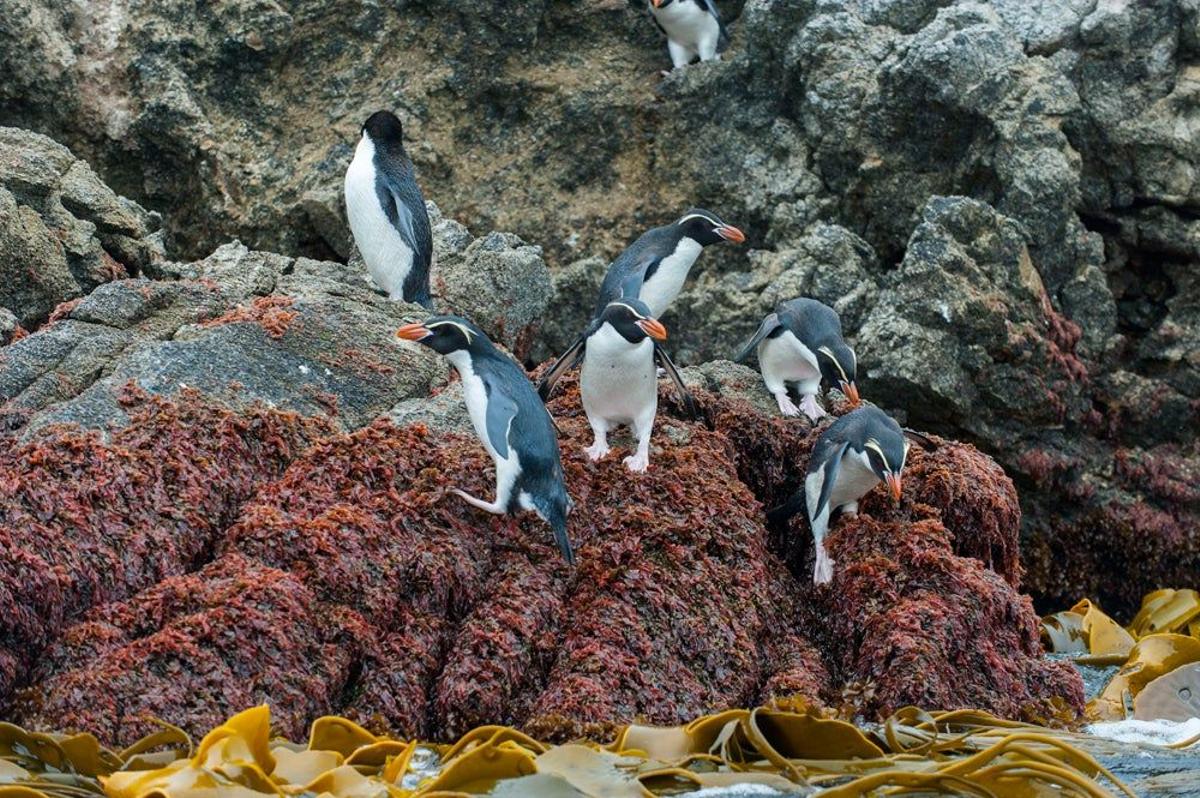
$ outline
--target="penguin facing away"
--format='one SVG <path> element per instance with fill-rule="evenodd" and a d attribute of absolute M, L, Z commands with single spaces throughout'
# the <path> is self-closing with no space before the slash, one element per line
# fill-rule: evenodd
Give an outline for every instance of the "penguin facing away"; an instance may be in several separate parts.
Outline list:
<path fill-rule="evenodd" d="M 494 514 L 513 513 L 520 509 L 533 511 L 551 526 L 561 553 L 570 565 L 575 562 L 565 523 L 571 502 L 566 491 L 556 432 L 552 420 L 521 366 L 495 347 L 487 336 L 474 324 L 459 316 L 440 315 L 399 328 L 396 337 L 419 343 L 446 357 L 458 372 L 462 380 L 466 405 L 477 435 L 496 465 L 496 499 L 489 503 L 455 488 L 453 492 L 475 507 Z"/>
<path fill-rule="evenodd" d="M 413 302 L 432 309 L 429 281 L 433 248 L 431 228 L 422 193 L 415 179 L 413 165 L 403 146 L 401 121 L 389 111 L 378 111 L 370 116 L 362 126 L 360 139 L 345 177 L 344 189 L 347 214 L 354 240 L 375 283 L 391 300 Z"/>
<path fill-rule="evenodd" d="M 836 420 L 820 435 L 810 457 L 803 488 L 795 493 L 786 503 L 768 513 L 768 520 L 773 524 L 783 523 L 803 507 L 807 512 L 815 544 L 814 584 L 825 584 L 831 580 L 834 564 L 825 550 L 824 541 L 831 518 L 837 511 L 856 515 L 858 501 L 877 484 L 884 481 L 894 501 L 901 497 L 901 477 L 909 447 L 904 430 L 888 415 L 874 406 L 866 405 Z"/>
<path fill-rule="evenodd" d="M 649 230 L 628 247 L 610 264 L 600 290 L 593 318 L 599 318 L 610 303 L 618 299 L 635 298 L 645 303 L 652 317 L 659 318 L 678 296 L 694 263 L 705 247 L 721 242 L 742 243 L 747 239 L 742 231 L 722 221 L 715 213 L 695 207 L 670 224 Z M 549 397 L 557 380 L 582 358 L 585 336 L 581 334 L 543 376 L 539 384 L 539 393 L 545 398 Z M 656 350 L 660 363 L 681 389 L 683 384 L 676 377 L 674 366 L 661 362 L 670 360 L 659 345 Z M 684 404 L 692 405 L 689 397 Z"/>
<path fill-rule="evenodd" d="M 657 377 L 655 363 L 655 346 L 667 337 L 667 329 L 650 315 L 648 307 L 635 298 L 611 302 L 586 331 L 580 379 L 581 401 L 595 436 L 593 445 L 584 451 L 595 462 L 609 453 L 607 433 L 622 424 L 630 425 L 637 440 L 636 453 L 624 459 L 630 471 L 641 472 L 648 468 L 650 439 L 657 408 Z"/>
<path fill-rule="evenodd" d="M 756 351 L 764 384 L 775 397 L 781 413 L 786 416 L 795 416 L 802 412 L 815 422 L 827 413 L 815 400 L 822 382 L 841 391 L 855 408 L 861 401 L 856 385 L 857 354 L 845 342 L 839 317 L 832 308 L 814 299 L 797 298 L 778 303 L 774 312 L 766 317 L 758 330 L 735 358 L 735 362 L 742 362 Z M 798 408 L 788 394 L 789 384 L 796 387 L 802 398 Z"/>
<path fill-rule="evenodd" d="M 729 37 L 713 0 L 649 0 L 649 10 L 657 26 L 667 38 L 668 49 L 674 69 L 686 66 L 696 56 L 702 61 L 716 60 L 718 52 L 728 47 Z"/>

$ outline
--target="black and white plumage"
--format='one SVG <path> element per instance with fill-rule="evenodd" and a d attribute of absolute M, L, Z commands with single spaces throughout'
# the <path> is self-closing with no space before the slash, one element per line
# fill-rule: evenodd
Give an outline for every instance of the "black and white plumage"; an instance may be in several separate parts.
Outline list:
<path fill-rule="evenodd" d="M 735 362 L 742 362 L 756 351 L 764 384 L 775 397 L 781 412 L 786 416 L 796 416 L 802 411 L 814 422 L 826 414 L 816 400 L 822 381 L 832 387 L 837 387 L 856 407 L 860 400 L 855 380 L 857 365 L 855 351 L 845 343 L 839 317 L 833 309 L 814 299 L 798 298 L 778 303 L 774 312 L 766 317 L 758 330 L 735 358 Z M 802 398 L 799 408 L 792 402 L 788 390 L 793 384 Z"/>
<path fill-rule="evenodd" d="M 660 317 L 678 296 L 696 259 L 706 246 L 725 241 L 742 244 L 746 239 L 741 230 L 725 223 L 716 214 L 696 207 L 688 211 L 673 223 L 647 231 L 625 250 L 610 264 L 600 290 L 593 318 L 598 318 L 612 301 L 628 298 L 638 299 L 645 304 L 653 317 Z M 548 398 L 557 380 L 583 356 L 584 335 L 580 335 L 544 375 L 538 386 L 543 398 Z M 656 347 L 660 360 L 670 361 L 660 347 Z M 663 363 L 663 367 L 670 373 L 675 369 Z"/>
<path fill-rule="evenodd" d="M 667 337 L 666 328 L 651 315 L 647 306 L 635 298 L 611 302 L 586 331 L 580 379 L 581 400 L 595 437 L 592 446 L 584 450 L 594 462 L 608 454 L 607 433 L 623 424 L 631 426 L 637 441 L 636 453 L 624 459 L 624 463 L 631 471 L 642 472 L 648 468 L 650 439 L 657 408 L 656 346 Z"/>
<path fill-rule="evenodd" d="M 781 523 L 804 508 L 807 512 L 816 548 L 814 583 L 821 584 L 831 581 L 834 564 L 825 550 L 824 541 L 832 515 L 837 512 L 856 514 L 859 500 L 877 484 L 884 481 L 895 501 L 901 496 L 901 477 L 909 447 L 905 433 L 894 419 L 874 406 L 866 405 L 836 420 L 820 435 L 811 455 L 803 487 L 783 505 L 771 511 L 767 516 L 772 523 Z"/>
<path fill-rule="evenodd" d="M 422 193 L 415 180 L 413 165 L 403 147 L 401 121 L 389 111 L 378 111 L 370 116 L 362 127 L 360 139 L 345 177 L 344 190 L 348 218 L 355 243 L 376 285 L 394 301 L 406 301 L 432 308 L 429 283 L 433 249 L 431 228 Z"/>
<path fill-rule="evenodd" d="M 534 511 L 552 527 L 558 546 L 569 563 L 575 562 L 565 523 L 571 502 L 566 491 L 555 427 L 523 369 L 507 355 L 498 350 L 479 328 L 460 316 L 432 316 L 424 322 L 406 325 L 396 332 L 399 338 L 419 342 L 446 357 L 461 376 L 466 405 L 477 435 L 494 462 L 496 470 L 496 499 L 489 503 L 455 488 L 454 492 L 474 506 L 494 514 L 512 513 L 519 509 Z"/>
<path fill-rule="evenodd" d="M 669 54 L 674 68 L 685 66 L 698 56 L 701 61 L 712 61 L 728 44 L 728 36 L 718 10 L 713 0 L 649 0 L 649 10 L 658 27 L 667 37 Z"/>

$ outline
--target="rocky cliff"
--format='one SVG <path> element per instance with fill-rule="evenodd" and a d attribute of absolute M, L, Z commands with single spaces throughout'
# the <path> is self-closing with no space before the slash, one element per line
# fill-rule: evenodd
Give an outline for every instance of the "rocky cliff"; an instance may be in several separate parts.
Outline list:
<path fill-rule="evenodd" d="M 29 480 L 51 486 L 8 503 L 3 579 L 20 580 L 52 529 L 63 559 L 36 591 L 4 582 L 15 622 L 0 629 L 0 685 L 29 718 L 71 717 L 128 737 L 118 709 L 71 704 L 97 685 L 140 684 L 181 646 L 214 658 L 190 694 L 211 695 L 255 653 L 209 640 L 215 617 L 245 630 L 305 625 L 307 637 L 281 641 L 264 696 L 294 696 L 293 720 L 335 708 L 441 734 L 478 720 L 469 705 L 537 725 L 608 723 L 660 706 L 663 718 L 776 695 L 879 712 L 901 701 L 982 704 L 1011 715 L 1078 706 L 1077 686 L 1037 663 L 1031 611 L 1016 587 L 1053 606 L 1087 593 L 1118 614 L 1154 586 L 1194 584 L 1200 571 L 1200 397 L 1196 68 L 1200 51 L 1200 12 L 1191 0 L 1095 3 L 753 0 L 723 3 L 734 41 L 723 60 L 659 76 L 668 58 L 638 3 L 332 2 L 100 3 L 0 0 L 0 120 L 0 209 L 0 417 L 10 450 L 0 467 L 6 492 Z M 751 246 L 705 254 L 667 322 L 674 352 L 709 399 L 703 426 L 675 420 L 657 432 L 659 479 L 686 486 L 696 456 L 709 462 L 700 494 L 741 497 L 718 527 L 680 518 L 658 532 L 651 519 L 671 517 L 647 482 L 645 517 L 616 519 L 603 500 L 622 474 L 590 471 L 578 457 L 577 403 L 559 399 L 572 483 L 598 573 L 622 600 L 571 581 L 540 553 L 536 523 L 489 523 L 438 503 L 433 520 L 383 512 L 384 505 L 431 513 L 419 491 L 478 478 L 481 454 L 464 438 L 443 449 L 429 435 L 463 430 L 461 405 L 442 365 L 392 342 L 391 331 L 420 312 L 375 295 L 350 251 L 339 186 L 361 119 L 380 106 L 401 113 L 426 195 L 437 202 L 434 288 L 441 304 L 469 314 L 534 367 L 580 329 L 607 261 L 644 229 L 701 203 L 748 231 Z M 772 420 L 751 373 L 720 364 L 779 298 L 816 296 L 839 309 L 862 362 L 864 397 L 945 438 L 928 466 L 971 477 L 845 526 L 831 544 L 851 568 L 836 597 L 806 594 L 784 566 L 804 575 L 805 528 L 767 534 L 754 507 L 790 490 L 807 457 L 808 425 Z M 979 654 L 971 686 L 896 684 L 889 662 L 964 662 L 960 636 L 990 631 L 1012 663 Z M 647 643 L 668 633 L 663 616 L 683 612 L 697 635 L 732 629 L 699 663 L 674 649 L 655 662 Z M 384 549 L 379 570 L 363 575 L 336 554 L 379 546 L 384 531 L 433 541 L 429 559 Z M 469 696 L 470 668 L 489 657 L 506 671 L 498 695 Z M 598 685 L 592 665 L 604 650 L 633 652 L 613 684 Z M 243 603 L 244 584 L 290 584 L 282 604 Z M 288 657 L 324 663 L 314 685 L 289 682 Z M 328 563 L 280 541 L 301 531 L 328 544 Z M 904 632 L 935 622 L 947 632 L 918 650 Z M 715 579 L 754 587 L 720 600 L 700 588 Z M 641 619 L 609 640 L 608 619 L 634 606 Z M 198 702 L 195 727 L 220 719 L 228 706 Z M 399 616 L 378 617 L 365 595 L 384 596 Z M 223 431 L 211 441 L 188 438 L 197 422 Z M 578 709 L 602 694 L 609 703 L 593 717 Z M 243 462 L 233 476 L 215 469 L 228 456 Z M 162 558 L 135 567 L 136 552 L 150 548 Z M 582 619 L 564 644 L 564 617 Z"/>

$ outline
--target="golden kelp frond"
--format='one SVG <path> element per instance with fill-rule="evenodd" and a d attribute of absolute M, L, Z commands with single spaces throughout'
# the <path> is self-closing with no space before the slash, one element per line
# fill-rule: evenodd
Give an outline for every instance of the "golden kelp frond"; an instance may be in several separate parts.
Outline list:
<path fill-rule="evenodd" d="M 0 798 L 92 798 L 103 793 L 116 798 L 244 798 L 314 796 L 333 798 L 449 798 L 453 796 L 502 795 L 529 798 L 652 798 L 701 788 L 756 784 L 787 791 L 821 788 L 832 798 L 912 792 L 1015 798 L 1027 796 L 1106 798 L 1113 794 L 1101 779 L 1128 796 L 1134 794 L 1089 755 L 1072 746 L 1068 734 L 1000 719 L 980 711 L 927 712 L 909 706 L 869 730 L 811 714 L 766 709 L 731 710 L 670 728 L 629 725 L 608 747 L 586 741 L 550 747 L 506 726 L 480 727 L 449 747 L 378 737 L 344 718 L 324 717 L 314 723 L 306 746 L 271 737 L 269 708 L 262 706 L 243 711 L 207 734 L 192 754 L 162 763 L 162 754 L 191 753 L 190 741 L 178 729 L 165 728 L 119 753 L 100 748 L 93 738 L 33 734 L 6 726 L 0 766 Z M 439 759 L 435 767 L 422 769 L 415 762 L 431 753 Z"/>
<path fill-rule="evenodd" d="M 1129 718 L 1182 720 L 1200 715 L 1200 667 L 1189 667 L 1200 662 L 1200 593 L 1191 589 L 1161 589 L 1145 596 L 1140 610 L 1125 630 L 1087 599 L 1082 600 L 1069 610 L 1047 616 L 1041 621 L 1042 634 L 1049 650 L 1055 653 L 1082 654 L 1076 661 L 1086 664 L 1123 664 L 1101 693 L 1087 705 L 1087 716 L 1094 721 L 1115 721 Z"/>

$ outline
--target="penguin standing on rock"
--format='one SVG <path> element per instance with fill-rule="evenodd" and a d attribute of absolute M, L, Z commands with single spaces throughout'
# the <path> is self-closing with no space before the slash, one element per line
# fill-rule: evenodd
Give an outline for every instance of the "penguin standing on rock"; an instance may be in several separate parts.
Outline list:
<path fill-rule="evenodd" d="M 725 223 L 716 214 L 697 207 L 688 211 L 673 223 L 647 231 L 611 263 L 600 289 L 598 302 L 593 316 L 598 319 L 612 301 L 634 297 L 644 303 L 653 317 L 660 317 L 677 297 L 692 267 L 705 247 L 721 242 L 742 243 L 747 239 L 741 230 Z M 582 357 L 586 334 L 578 337 L 546 373 L 539 384 L 539 394 L 548 399 L 556 381 Z M 660 347 L 655 349 L 660 359 L 670 361 Z M 664 364 L 669 374 L 675 367 Z"/>
<path fill-rule="evenodd" d="M 373 280 L 394 301 L 408 301 L 432 308 L 429 283 L 433 248 L 431 228 L 422 193 L 414 178 L 414 167 L 403 146 L 401 121 L 389 111 L 378 111 L 370 116 L 362 127 L 360 139 L 345 177 L 344 190 L 348 218 L 354 239 Z"/>
<path fill-rule="evenodd" d="M 735 362 L 742 362 L 756 349 L 764 384 L 776 398 L 780 411 L 786 416 L 796 416 L 802 411 L 814 422 L 827 414 L 815 400 L 822 381 L 839 389 L 856 408 L 860 401 L 856 382 L 856 353 L 845 342 L 839 317 L 833 309 L 815 299 L 799 298 L 779 303 L 775 311 L 767 316 L 756 333 L 735 358 Z M 802 398 L 798 408 L 788 394 L 789 384 L 794 384 Z"/>
<path fill-rule="evenodd" d="M 593 445 L 584 451 L 595 462 L 608 454 L 607 433 L 621 424 L 630 424 L 637 439 L 637 453 L 625 458 L 624 463 L 633 472 L 643 472 L 648 468 L 650 438 L 657 407 L 657 378 L 655 364 L 655 349 L 667 336 L 666 328 L 650 315 L 649 307 L 635 298 L 611 302 L 586 331 L 580 379 L 581 401 L 595 436 Z"/>
<path fill-rule="evenodd" d="M 496 499 L 489 503 L 457 489 L 453 492 L 475 507 L 494 514 L 512 513 L 519 509 L 532 510 L 552 527 L 558 545 L 567 562 L 574 565 L 574 556 L 567 532 L 566 520 L 571 502 L 566 492 L 555 426 L 521 366 L 498 350 L 479 328 L 460 316 L 432 316 L 424 322 L 405 325 L 395 333 L 400 338 L 421 343 L 446 357 L 461 376 L 467 408 L 477 435 L 494 462 L 496 470 Z"/>
<path fill-rule="evenodd" d="M 837 419 L 819 437 L 811 455 L 803 487 L 784 504 L 768 513 L 768 520 L 773 524 L 783 523 L 802 508 L 806 509 L 815 543 L 814 584 L 826 584 L 832 579 L 833 563 L 825 550 L 824 541 L 832 515 L 837 512 L 856 514 L 858 501 L 880 482 L 885 482 L 894 501 L 901 497 L 901 477 L 909 447 L 904 431 L 895 420 L 874 406 L 867 405 Z"/>
<path fill-rule="evenodd" d="M 713 0 L 649 0 L 649 10 L 657 26 L 667 37 L 669 54 L 675 69 L 685 66 L 696 56 L 702 61 L 716 60 L 718 53 L 728 45 L 728 35 Z"/>

